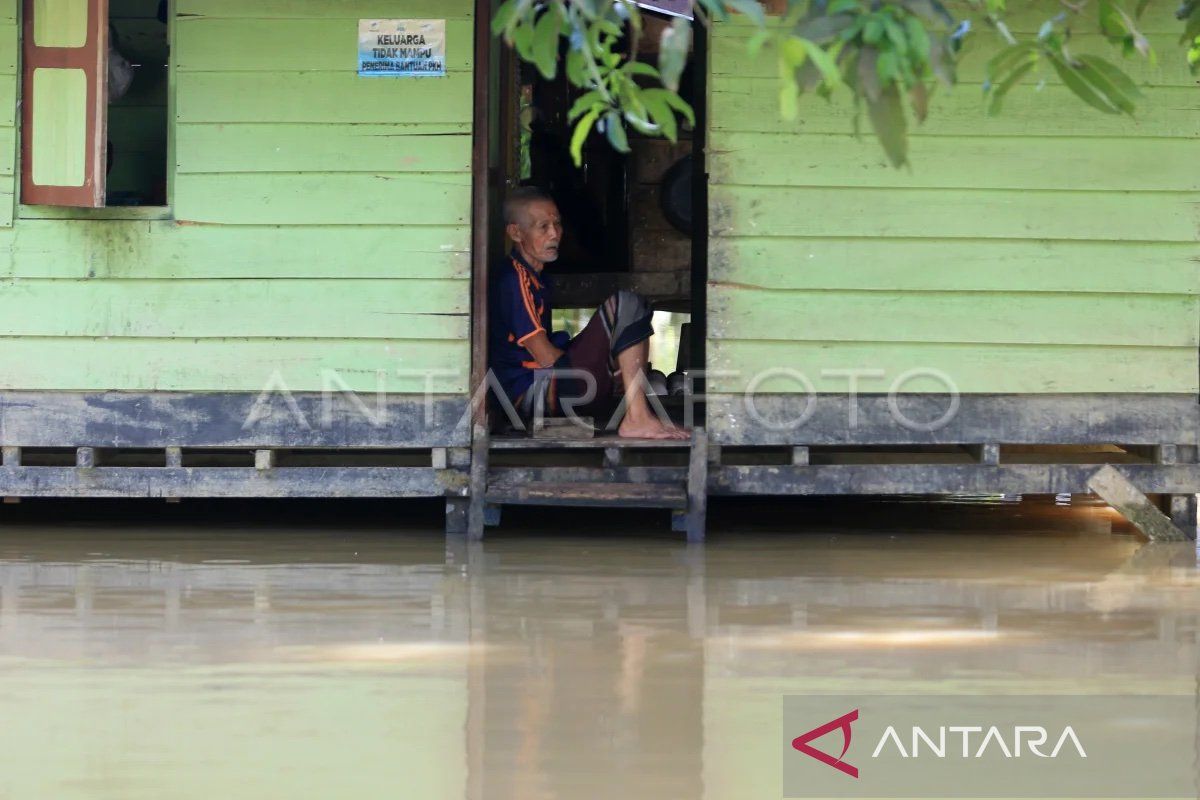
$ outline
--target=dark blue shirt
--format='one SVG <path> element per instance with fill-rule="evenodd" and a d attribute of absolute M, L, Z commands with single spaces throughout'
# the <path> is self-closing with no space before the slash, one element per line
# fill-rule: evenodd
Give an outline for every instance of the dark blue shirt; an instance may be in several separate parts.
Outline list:
<path fill-rule="evenodd" d="M 491 274 L 489 326 L 489 366 L 510 400 L 515 403 L 533 382 L 533 371 L 539 365 L 524 345 L 535 334 L 544 331 L 556 346 L 565 347 L 566 333 L 551 334 L 552 294 L 552 280 L 544 271 L 540 274 L 527 265 L 515 249 L 509 257 L 495 266 Z"/>

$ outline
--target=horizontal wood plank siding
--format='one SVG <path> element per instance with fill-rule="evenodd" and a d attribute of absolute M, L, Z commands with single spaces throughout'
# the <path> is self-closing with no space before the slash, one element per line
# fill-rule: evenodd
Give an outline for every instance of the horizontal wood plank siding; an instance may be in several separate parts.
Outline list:
<path fill-rule="evenodd" d="M 389 280 L 238 279 L 233 286 L 222 280 L 79 280 L 17 280 L 0 297 L 0 315 L 8 335 L 179 338 L 312 338 L 318 331 L 321 337 L 374 339 L 455 340 L 466 337 L 468 298 L 462 295 L 460 280 Z M 45 313 L 52 306 L 56 313 Z"/>
<path fill-rule="evenodd" d="M 106 219 L 122 212 L 28 209 L 10 231 L 0 231 L 0 346 L 6 355 L 0 390 L 258 391 L 268 386 L 318 392 L 331 385 L 363 391 L 466 393 L 469 365 L 471 151 L 473 22 L 471 0 L 267 0 L 251 3 L 216 0 L 177 0 L 173 50 L 173 193 L 169 219 Z M 416 79 L 359 78 L 355 50 L 361 18 L 446 18 L 448 76 Z M 0 77 L 0 187 L 10 190 L 13 105 L 3 95 L 7 74 Z M 0 17 L 0 73 L 15 70 L 15 23 Z M 10 23 L 14 30 L 12 46 L 2 38 Z"/>
<path fill-rule="evenodd" d="M 90 278 L 159 279 L 322 278 L 341 281 L 356 278 L 428 279 L 447 278 L 469 280 L 469 229 L 465 226 L 445 225 L 408 227 L 398 236 L 395 227 L 386 225 L 333 226 L 329 225 L 289 226 L 240 225 L 236 226 L 179 225 L 172 221 L 111 220 L 101 225 L 94 221 L 23 219 L 0 251 L 0 276 L 24 278 Z"/>
<path fill-rule="evenodd" d="M 23 390 L 32 385 L 42 390 L 77 390 L 82 383 L 128 391 L 201 391 L 214 384 L 227 392 L 319 391 L 347 387 L 356 392 L 461 393 L 467 379 L 461 344 L 450 340 L 418 341 L 360 340 L 340 338 L 180 339 L 69 337 L 19 337 L 0 341 L 6 360 L 0 391 Z"/>
<path fill-rule="evenodd" d="M 987 31 L 977 34 L 953 91 L 938 90 L 925 125 L 911 127 L 911 169 L 892 169 L 869 130 L 856 139 L 848 102 L 803 97 L 797 122 L 780 119 L 774 52 L 748 56 L 744 22 L 714 26 L 709 125 L 710 229 L 708 312 L 710 391 L 719 395 L 744 391 L 844 393 L 849 390 L 847 371 L 873 370 L 858 377 L 858 392 L 945 392 L 946 383 L 929 375 L 896 382 L 913 369 L 946 376 L 958 390 L 966 393 L 1199 392 L 1200 306 L 1200 100 L 1177 43 L 1179 25 L 1162 9 L 1147 13 L 1145 29 L 1159 48 L 1157 63 L 1121 60 L 1146 93 L 1137 119 L 1109 117 L 1083 106 L 1051 75 L 1040 88 L 1038 77 L 1012 92 L 998 117 L 983 114 L 979 87 L 990 48 Z M 1096 35 L 1074 37 L 1071 50 L 1121 59 Z M 1056 12 L 1047 6 L 1013 15 L 1018 30 Z"/>

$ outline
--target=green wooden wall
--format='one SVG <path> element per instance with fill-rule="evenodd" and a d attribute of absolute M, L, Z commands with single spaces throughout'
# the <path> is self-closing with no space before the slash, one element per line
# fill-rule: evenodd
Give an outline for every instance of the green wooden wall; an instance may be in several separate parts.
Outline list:
<path fill-rule="evenodd" d="M 861 140 L 852 135 L 849 103 L 803 98 L 799 122 L 780 120 L 774 52 L 747 57 L 745 26 L 720 24 L 714 32 L 710 108 L 711 229 L 708 313 L 710 369 L 740 372 L 710 382 L 714 392 L 741 392 L 762 370 L 783 367 L 801 371 L 820 392 L 846 392 L 847 378 L 821 374 L 823 370 L 882 369 L 884 377 L 860 379 L 861 392 L 887 392 L 907 369 L 940 369 L 967 393 L 1198 392 L 1197 344 L 1200 314 L 1200 97 L 1177 43 L 1180 30 L 1168 7 L 1152 8 L 1144 25 L 1160 57 L 1157 66 L 1123 61 L 1144 87 L 1145 101 L 1136 120 L 1097 113 L 1068 95 L 1054 76 L 1013 91 L 998 118 L 984 115 L 981 88 L 991 33 L 977 33 L 954 92 L 938 91 L 927 122 L 912 131 L 910 169 L 891 169 L 868 129 Z M 1071 50 L 1121 58 L 1095 36 L 1079 35 Z M 769 393 L 802 391 L 796 380 L 781 375 L 758 386 Z M 1017 30 L 1032 30 L 1053 11 L 1035 9 L 1014 18 Z M 945 390 L 936 380 L 913 380 L 902 392 Z"/>
<path fill-rule="evenodd" d="M 0 390 L 259 391 L 272 378 L 297 391 L 322 391 L 330 370 L 357 391 L 423 392 L 423 369 L 443 370 L 428 384 L 435 392 L 465 393 L 469 368 L 472 0 L 175 0 L 172 84 L 173 193 L 169 218 L 119 219 L 133 215 L 128 209 L 82 210 L 33 208 L 13 204 L 14 122 L 16 104 L 17 0 L 5 0 L 0 15 L 0 193 L 0 286 Z M 447 78 L 360 78 L 356 73 L 359 18 L 447 18 Z"/>

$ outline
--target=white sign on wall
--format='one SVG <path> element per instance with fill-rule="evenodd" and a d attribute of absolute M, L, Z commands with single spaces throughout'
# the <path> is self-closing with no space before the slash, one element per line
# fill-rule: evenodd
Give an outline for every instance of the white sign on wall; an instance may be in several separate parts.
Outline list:
<path fill-rule="evenodd" d="M 359 21 L 358 55 L 359 59 L 358 75 L 366 77 L 440 77 L 445 75 L 446 32 L 444 20 L 365 19 Z"/>

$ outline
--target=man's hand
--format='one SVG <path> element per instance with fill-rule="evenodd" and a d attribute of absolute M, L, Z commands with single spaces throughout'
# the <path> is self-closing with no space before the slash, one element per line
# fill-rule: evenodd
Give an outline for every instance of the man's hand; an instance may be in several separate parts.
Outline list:
<path fill-rule="evenodd" d="M 523 345 L 529 352 L 540 367 L 547 368 L 552 367 L 562 355 L 564 351 L 554 346 L 545 331 L 539 331 L 524 341 Z"/>

